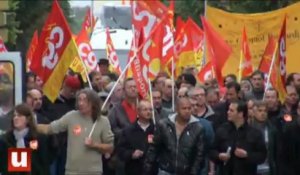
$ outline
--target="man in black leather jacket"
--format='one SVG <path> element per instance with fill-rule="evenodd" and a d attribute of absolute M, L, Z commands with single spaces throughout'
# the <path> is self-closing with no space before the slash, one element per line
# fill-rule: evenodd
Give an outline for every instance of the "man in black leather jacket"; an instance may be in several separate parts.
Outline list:
<path fill-rule="evenodd" d="M 176 109 L 177 113 L 169 117 L 162 120 L 157 123 L 156 130 L 154 134 L 153 142 L 150 146 L 147 153 L 146 158 L 144 165 L 144 175 L 150 175 L 154 174 L 155 168 L 156 163 L 158 162 L 159 171 L 157 175 L 196 175 L 202 167 L 203 159 L 203 129 L 201 125 L 197 119 L 191 115 L 191 104 L 188 98 L 183 97 L 177 100 Z"/>
<path fill-rule="evenodd" d="M 234 101 L 230 103 L 228 114 L 228 122 L 220 126 L 217 131 L 215 137 L 210 153 L 212 159 L 216 164 L 218 168 L 218 175 L 256 175 L 257 166 L 265 161 L 267 152 L 264 140 L 263 135 L 259 130 L 247 124 L 247 107 L 245 103 L 241 101 Z"/>

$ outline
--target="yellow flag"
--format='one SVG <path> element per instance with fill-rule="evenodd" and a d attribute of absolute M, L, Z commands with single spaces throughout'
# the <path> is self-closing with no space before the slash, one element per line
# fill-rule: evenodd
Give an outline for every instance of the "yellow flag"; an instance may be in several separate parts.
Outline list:
<path fill-rule="evenodd" d="M 300 17 L 300 3 L 297 3 L 290 6 L 277 10 L 269 12 L 264 13 L 248 14 L 241 14 L 225 12 L 225 11 L 210 7 L 207 7 L 207 17 L 210 22 L 220 35 L 221 34 L 226 41 L 232 47 L 233 51 L 223 70 L 223 75 L 230 73 L 236 74 L 239 65 L 240 51 L 240 37 L 243 26 L 247 26 L 247 31 L 249 46 L 251 51 L 253 67 L 255 69 L 257 68 L 260 61 L 264 52 L 265 47 L 268 41 L 269 34 L 271 34 L 277 38 L 278 38 L 278 32 L 281 28 L 282 20 L 286 14 L 287 16 L 287 30 L 286 34 L 287 44 L 287 62 L 286 60 L 287 73 L 298 72 L 300 65 L 298 54 L 300 46 L 300 27 L 299 23 Z"/>

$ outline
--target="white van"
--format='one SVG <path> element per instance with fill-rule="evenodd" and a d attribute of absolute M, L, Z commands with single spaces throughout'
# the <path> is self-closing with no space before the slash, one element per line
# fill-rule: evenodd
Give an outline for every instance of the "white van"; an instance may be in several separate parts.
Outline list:
<path fill-rule="evenodd" d="M 119 59 L 121 68 L 123 68 L 126 66 L 128 55 L 130 49 L 133 36 L 132 29 L 131 14 L 131 10 L 129 5 L 103 5 L 100 9 L 100 15 L 97 15 L 98 19 L 92 34 L 90 43 L 98 59 L 107 59 L 106 50 L 106 28 L 109 28 L 111 39 L 112 37 L 113 44 Z M 94 13 L 97 14 L 97 12 Z"/>

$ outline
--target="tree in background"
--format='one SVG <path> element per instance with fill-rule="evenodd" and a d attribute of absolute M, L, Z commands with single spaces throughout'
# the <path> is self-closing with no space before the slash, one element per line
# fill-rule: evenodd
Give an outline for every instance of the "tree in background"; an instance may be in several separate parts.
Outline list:
<path fill-rule="evenodd" d="M 225 10 L 226 11 L 238 13 L 256 13 L 269 11 L 278 9 L 300 1 L 300 0 L 260 0 L 262 1 L 256 0 L 207 0 L 207 5 Z M 200 17 L 200 15 L 204 15 L 205 7 L 204 9 L 205 4 L 205 0 L 190 0 L 186 1 L 175 1 L 175 17 L 178 16 L 182 16 L 185 21 L 188 17 L 190 17 L 197 23 L 201 26 Z M 162 2 L 168 6 L 169 4 L 169 0 L 162 0 Z"/>
<path fill-rule="evenodd" d="M 235 0 L 221 0 L 219 1 L 209 1 L 209 5 L 225 10 L 229 12 L 242 13 L 257 13 L 270 11 L 285 7 L 289 5 L 298 1 L 300 0 L 265 0 L 261 1 L 255 0 L 245 0 L 241 1 Z"/>
<path fill-rule="evenodd" d="M 20 30 L 18 30 L 20 24 L 17 20 L 16 22 L 16 15 L 15 11 L 18 7 L 19 2 L 17 1 L 8 1 L 9 12 L 8 10 L 7 15 L 7 26 L 6 26 L 8 30 L 8 38 L 6 43 L 5 44 L 8 49 L 11 50 L 11 48 L 14 48 L 14 46 L 16 43 L 17 34 L 21 33 L 20 32 Z"/>
<path fill-rule="evenodd" d="M 11 18 L 8 22 L 9 34 L 8 42 L 6 42 L 6 46 L 11 50 L 16 50 L 21 51 L 22 55 L 25 55 L 30 41 L 35 30 L 38 29 L 39 33 L 51 8 L 52 0 L 9 0 L 9 11 L 12 12 Z M 230 12 L 245 13 L 253 13 L 269 11 L 278 9 L 299 1 L 299 0 L 225 0 L 207 0 L 207 4 Z M 204 0 L 175 0 L 175 17 L 180 16 L 185 20 L 190 17 L 201 26 L 199 15 L 204 15 L 204 8 L 205 4 Z M 73 33 L 77 34 L 81 28 L 81 25 L 87 8 L 75 8 L 71 10 L 70 5 L 68 0 L 59 1 Z M 169 0 L 162 0 L 168 7 L 169 4 Z"/>
<path fill-rule="evenodd" d="M 34 32 L 37 29 L 40 33 L 49 12 L 51 11 L 52 1 L 42 0 L 9 0 L 9 3 L 15 5 L 10 7 L 10 11 L 15 12 L 15 21 L 13 21 L 16 25 L 14 31 L 11 32 L 10 38 L 7 44 L 10 49 L 8 50 L 16 50 L 21 51 L 23 59 L 25 55 Z M 68 1 L 64 0 L 59 2 L 66 18 L 71 25 L 72 23 L 72 18 L 70 18 L 70 5 Z"/>

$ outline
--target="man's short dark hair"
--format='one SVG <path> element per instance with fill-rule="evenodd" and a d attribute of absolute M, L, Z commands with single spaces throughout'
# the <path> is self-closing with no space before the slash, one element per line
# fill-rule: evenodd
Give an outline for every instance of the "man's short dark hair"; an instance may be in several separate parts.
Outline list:
<path fill-rule="evenodd" d="M 93 71 L 88 74 L 90 75 L 88 75 L 90 80 L 92 81 L 93 79 L 96 75 L 101 75 L 101 73 L 97 71 Z"/>
<path fill-rule="evenodd" d="M 260 75 L 263 80 L 264 78 L 264 73 L 263 72 L 259 70 L 255 70 L 251 75 L 250 77 L 253 78 L 253 76 L 258 75 Z"/>
<path fill-rule="evenodd" d="M 230 83 L 226 84 L 226 88 L 229 89 L 234 88 L 237 93 L 239 93 L 241 89 L 240 85 L 236 82 L 228 82 Z"/>
<path fill-rule="evenodd" d="M 298 74 L 294 72 L 289 74 L 288 75 L 286 81 L 286 85 L 291 85 L 294 80 L 294 75 Z"/>
<path fill-rule="evenodd" d="M 109 64 L 109 63 L 108 59 L 104 58 L 100 58 L 98 62 L 98 65 L 104 65 L 108 66 Z"/>
<path fill-rule="evenodd" d="M 271 87 L 269 88 L 267 88 L 266 92 L 269 91 L 275 91 L 276 93 L 277 98 L 279 98 L 279 94 L 277 90 L 275 88 Z"/>
<path fill-rule="evenodd" d="M 33 77 L 34 81 L 36 81 L 36 76 L 37 78 L 36 74 L 35 74 L 32 72 L 27 72 L 26 75 L 26 80 L 27 82 L 29 78 L 32 77 Z"/>
<path fill-rule="evenodd" d="M 244 119 L 247 120 L 248 116 L 248 110 L 247 105 L 244 101 L 240 100 L 234 100 L 236 101 L 232 101 L 231 104 L 237 104 L 237 112 L 240 112 L 238 113 L 242 112 L 243 114 Z"/>
<path fill-rule="evenodd" d="M 234 80 L 234 82 L 237 82 L 237 78 L 235 74 L 229 74 L 225 76 L 224 81 L 225 84 L 225 80 L 228 78 L 230 78 Z"/>
<path fill-rule="evenodd" d="M 179 86 L 183 83 L 190 84 L 191 86 L 195 86 L 197 82 L 196 77 L 195 79 L 194 75 L 188 73 L 184 73 L 182 74 L 177 78 L 181 80 Z"/>
<path fill-rule="evenodd" d="M 125 87 L 127 83 L 128 82 L 134 80 L 134 79 L 130 77 L 131 78 L 126 78 L 123 83 L 123 87 L 125 90 Z"/>

